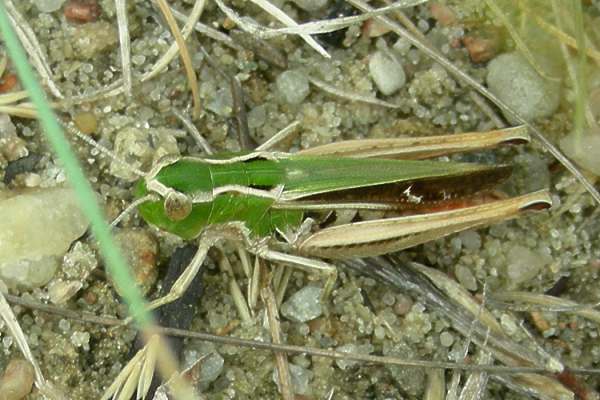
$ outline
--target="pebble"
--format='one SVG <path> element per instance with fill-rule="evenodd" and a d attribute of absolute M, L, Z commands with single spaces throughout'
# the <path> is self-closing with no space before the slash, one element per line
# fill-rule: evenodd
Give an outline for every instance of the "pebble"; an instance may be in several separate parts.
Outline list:
<path fill-rule="evenodd" d="M 116 134 L 114 142 L 114 153 L 122 160 L 127 160 L 128 166 L 119 161 L 113 160 L 110 165 L 110 173 L 115 176 L 129 182 L 136 181 L 140 177 L 133 172 L 129 166 L 144 170 L 149 168 L 153 162 L 164 156 L 169 154 L 178 155 L 179 151 L 175 137 L 167 131 L 159 129 L 143 129 L 129 126 L 122 129 Z"/>
<path fill-rule="evenodd" d="M 206 387 L 218 378 L 222 372 L 224 368 L 224 358 L 220 354 L 216 352 L 212 352 L 203 358 L 201 362 L 202 367 L 200 372 L 200 376 L 199 383 L 202 387 Z"/>
<path fill-rule="evenodd" d="M 440 334 L 440 344 L 445 347 L 450 347 L 454 342 L 454 336 L 450 333 L 446 331 L 445 331 Z"/>
<path fill-rule="evenodd" d="M 516 156 L 513 160 L 513 164 L 517 167 L 512 177 L 519 182 L 522 186 L 521 190 L 524 192 L 531 192 L 550 187 L 552 185 L 550 171 L 548 167 L 548 161 L 536 154 L 524 153 Z"/>
<path fill-rule="evenodd" d="M 458 19 L 455 13 L 452 8 L 447 5 L 440 2 L 430 2 L 429 5 L 431 14 L 434 19 L 442 26 L 450 26 L 456 24 Z"/>
<path fill-rule="evenodd" d="M 397 294 L 396 297 L 396 302 L 393 308 L 394 313 L 395 313 L 400 316 L 406 315 L 411 309 L 413 305 L 413 300 L 409 297 L 403 294 Z"/>
<path fill-rule="evenodd" d="M 561 139 L 559 144 L 561 149 L 566 155 L 577 163 L 577 164 L 596 175 L 600 175 L 600 159 L 598 156 L 600 149 L 600 128 L 590 128 L 588 132 L 584 132 L 579 139 L 575 133 L 570 134 Z"/>
<path fill-rule="evenodd" d="M 16 127 L 11 120 L 10 116 L 7 114 L 0 113 L 0 155 L 10 162 L 27 156 L 28 152 L 25 141 L 17 135 Z"/>
<path fill-rule="evenodd" d="M 476 231 L 472 230 L 467 230 L 469 231 L 464 231 L 459 234 L 462 243 L 465 248 L 470 251 L 475 251 L 480 249 L 482 244 L 481 237 Z"/>
<path fill-rule="evenodd" d="M 374 347 L 370 344 L 359 345 L 351 343 L 337 347 L 336 351 L 345 353 L 362 354 L 369 354 L 374 351 Z M 358 361 L 349 360 L 343 359 L 336 359 L 335 362 L 340 369 L 345 370 L 354 366 L 358 364 Z"/>
<path fill-rule="evenodd" d="M 327 5 L 328 1 L 329 0 L 292 0 L 298 7 L 306 11 L 314 11 L 322 9 Z"/>
<path fill-rule="evenodd" d="M 306 286 L 295 293 L 282 305 L 281 310 L 282 315 L 288 319 L 297 322 L 306 322 L 312 320 L 321 316 L 323 311 L 321 305 L 320 296 L 321 298 L 322 289 L 315 286 Z"/>
<path fill-rule="evenodd" d="M 79 23 L 84 23 L 96 21 L 99 17 L 101 13 L 101 9 L 96 0 L 69 0 L 63 11 L 65 16 L 69 21 Z"/>
<path fill-rule="evenodd" d="M 468 52 L 471 59 L 474 63 L 483 63 L 488 61 L 495 57 L 502 44 L 502 35 L 498 30 L 492 29 L 482 30 L 476 31 L 467 35 L 462 38 L 462 42 Z"/>
<path fill-rule="evenodd" d="M 37 7 L 40 12 L 45 13 L 50 13 L 59 10 L 62 6 L 65 1 L 66 0 L 36 0 L 34 3 Z"/>
<path fill-rule="evenodd" d="M 78 129 L 84 134 L 89 135 L 96 132 L 98 122 L 94 113 L 90 112 L 79 112 L 73 116 L 73 121 Z"/>
<path fill-rule="evenodd" d="M 464 266 L 459 264 L 457 264 L 455 268 L 455 274 L 458 281 L 464 288 L 470 291 L 475 291 L 478 287 L 477 282 L 470 268 Z"/>
<path fill-rule="evenodd" d="M 302 71 L 296 70 L 288 70 L 279 75 L 276 80 L 277 89 L 288 104 L 297 105 L 303 102 L 309 94 L 310 90 L 309 82 L 307 76 Z"/>
<path fill-rule="evenodd" d="M 311 381 L 314 375 L 312 371 L 297 365 L 290 363 L 289 366 L 290 378 L 293 390 L 295 394 L 302 395 L 310 395 L 311 393 L 310 381 Z M 277 385 L 279 382 L 278 371 L 276 367 L 273 372 L 273 380 Z"/>
<path fill-rule="evenodd" d="M 78 59 L 85 60 L 92 60 L 97 57 L 103 52 L 112 48 L 118 43 L 118 33 L 117 28 L 113 24 L 106 21 L 98 21 L 77 26 L 73 34 L 73 38 L 72 42 L 75 49 L 75 54 Z"/>
<path fill-rule="evenodd" d="M 32 391 L 34 380 L 34 368 L 30 363 L 22 359 L 12 359 L 8 364 L 0 381 L 0 400 L 19 400 L 23 399 Z"/>
<path fill-rule="evenodd" d="M 147 294 L 156 281 L 158 274 L 157 266 L 158 252 L 158 245 L 155 239 L 151 235 L 144 231 L 139 229 L 123 229 L 116 233 L 114 237 L 116 242 L 120 244 L 125 259 L 128 263 L 134 279 L 139 286 L 143 294 Z"/>
<path fill-rule="evenodd" d="M 396 60 L 382 51 L 376 51 L 371 57 L 369 61 L 369 71 L 372 78 L 380 92 L 387 96 L 392 94 L 404 86 L 406 82 L 406 76 L 402 65 Z"/>
<path fill-rule="evenodd" d="M 81 281 L 75 281 L 53 280 L 48 285 L 48 293 L 50 300 L 53 304 L 63 304 L 72 297 L 82 288 L 83 284 Z"/>
<path fill-rule="evenodd" d="M 2 226 L 0 233 L 0 277 L 10 286 L 21 286 L 25 288 L 33 288 L 45 285 L 51 280 L 60 264 L 61 259 L 68 249 L 73 241 L 80 237 L 87 229 L 88 222 L 79 208 L 73 190 L 66 188 L 50 188 L 52 189 L 34 190 L 15 195 L 0 201 L 0 219 Z"/>
<path fill-rule="evenodd" d="M 546 263 L 546 258 L 526 247 L 519 245 L 515 245 L 507 252 L 507 274 L 510 281 L 515 284 L 519 284 L 532 279 L 538 275 L 539 271 L 543 268 Z"/>
<path fill-rule="evenodd" d="M 531 120 L 551 116 L 559 106 L 560 96 L 560 83 L 549 81 L 540 76 L 535 70 L 520 54 L 514 52 L 501 54 L 493 59 L 488 66 L 487 83 L 491 91 L 509 106 L 519 113 L 524 119 Z"/>

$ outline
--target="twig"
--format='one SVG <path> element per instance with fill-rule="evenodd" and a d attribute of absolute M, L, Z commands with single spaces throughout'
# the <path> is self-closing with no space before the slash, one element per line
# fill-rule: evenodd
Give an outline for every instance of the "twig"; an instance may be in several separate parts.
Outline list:
<path fill-rule="evenodd" d="M 279 319 L 279 314 L 277 308 L 276 301 L 270 285 L 261 290 L 261 296 L 266 306 L 269 326 L 273 343 L 277 344 L 281 344 L 281 333 Z M 279 386 L 280 392 L 284 400 L 294 400 L 294 393 L 292 387 L 288 361 L 286 353 L 280 352 L 275 352 L 274 356 L 275 356 L 278 375 Z"/>
<path fill-rule="evenodd" d="M 401 106 L 392 103 L 381 100 L 371 96 L 362 95 L 357 93 L 353 93 L 344 91 L 316 78 L 309 76 L 308 78 L 311 83 L 320 89 L 328 93 L 333 95 L 347 100 L 361 102 L 369 104 L 374 105 L 380 106 L 388 108 L 397 109 Z"/>
<path fill-rule="evenodd" d="M 486 4 L 505 27 L 513 40 L 517 48 L 529 63 L 536 71 L 539 75 L 548 80 L 555 82 L 559 82 L 561 81 L 560 77 L 549 76 L 539 64 L 529 49 L 527 45 L 521 38 L 516 29 L 502 10 L 495 2 L 495 0 L 483 0 Z"/>
<path fill-rule="evenodd" d="M 141 83 L 153 78 L 166 68 L 166 67 L 172 60 L 176 56 L 178 48 L 178 43 L 172 43 L 169 48 L 152 67 L 151 69 L 140 78 Z M 181 31 L 181 34 L 184 40 L 187 40 L 192 31 L 197 24 L 199 19 L 202 14 L 206 0 L 196 0 L 196 1 L 189 17 L 184 17 L 185 24 Z"/>
<path fill-rule="evenodd" d="M 121 60 L 123 79 L 124 90 L 127 97 L 131 97 L 132 93 L 132 75 L 131 70 L 130 47 L 130 43 L 126 5 L 125 0 L 115 0 L 115 4 L 119 36 Z"/>
<path fill-rule="evenodd" d="M 232 38 L 225 34 L 211 27 L 200 22 L 196 22 L 194 29 L 198 32 L 206 36 L 227 46 L 236 50 L 243 50 L 243 47 L 236 44 Z M 170 8 L 175 18 L 182 22 L 188 21 L 192 17 L 193 11 L 189 17 L 174 8 Z"/>
<path fill-rule="evenodd" d="M 397 365 L 406 367 L 474 371 L 486 371 L 490 373 L 510 375 L 525 373 L 539 373 L 546 374 L 550 373 L 544 368 L 536 367 L 509 367 L 497 365 L 481 366 L 469 364 L 419 360 L 409 360 L 396 357 L 386 357 L 355 353 L 340 352 L 331 350 L 284 344 L 277 344 L 231 337 L 221 336 L 179 329 L 157 326 L 155 332 L 170 336 L 183 337 L 222 344 L 259 349 L 285 352 L 289 354 L 305 354 L 313 356 L 348 360 L 376 364 Z M 23 299 L 17 296 L 5 294 L 8 302 L 32 309 L 65 317 L 77 321 L 112 326 L 120 326 L 126 328 L 123 324 L 126 320 L 109 317 L 101 317 L 85 312 L 78 312 Z M 600 375 L 600 369 L 584 368 L 568 368 L 567 370 L 575 374 Z"/>
<path fill-rule="evenodd" d="M 250 23 L 248 18 L 242 18 L 232 9 L 224 4 L 222 0 L 215 0 L 220 9 L 243 30 L 252 33 L 257 33 L 256 27 L 260 25 L 254 23 Z M 298 24 L 286 14 L 276 7 L 267 1 L 261 0 L 250 0 L 276 18 L 287 26 L 297 26 Z M 301 34 L 302 39 L 306 41 L 308 45 L 327 58 L 331 58 L 331 57 L 324 48 L 313 39 L 310 35 Z"/>
<path fill-rule="evenodd" d="M 21 352 L 27 361 L 33 366 L 35 379 L 35 386 L 43 393 L 51 393 L 50 398 L 58 400 L 64 398 L 44 377 L 37 361 L 31 352 L 25 336 L 4 294 L 0 290 L 0 315 L 6 324 L 7 328 L 17 344 Z M 5 284 L 0 281 L 1 286 Z"/>
<path fill-rule="evenodd" d="M 56 85 L 51 76 L 52 74 L 46 58 L 36 37 L 35 34 L 27 22 L 20 14 L 11 0 L 5 0 L 6 7 L 14 29 L 18 36 L 21 42 L 31 59 L 33 65 L 44 82 L 52 94 L 58 98 L 64 97 Z"/>
<path fill-rule="evenodd" d="M 166 0 L 155 0 L 164 16 L 167 23 L 177 43 L 188 81 L 192 94 L 194 106 L 193 109 L 193 114 L 196 118 L 201 114 L 200 99 L 198 88 L 198 82 L 193 67 L 190 55 L 183 37 L 167 3 Z"/>
<path fill-rule="evenodd" d="M 207 140 L 204 138 L 194 124 L 180 111 L 176 109 L 172 109 L 173 113 L 184 125 L 199 146 L 206 154 L 210 155 L 214 154 L 214 152 Z"/>

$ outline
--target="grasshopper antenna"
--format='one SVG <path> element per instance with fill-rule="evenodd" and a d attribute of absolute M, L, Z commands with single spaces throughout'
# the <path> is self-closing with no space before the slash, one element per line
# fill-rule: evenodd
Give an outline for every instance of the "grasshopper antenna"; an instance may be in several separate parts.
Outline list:
<path fill-rule="evenodd" d="M 125 161 L 115 155 L 112 151 L 101 145 L 96 141 L 90 137 L 81 133 L 78 129 L 74 127 L 72 123 L 64 125 L 67 131 L 97 150 L 105 156 L 127 168 L 137 175 L 143 178 L 148 174 L 130 165 Z"/>
<path fill-rule="evenodd" d="M 111 151 L 90 137 L 82 133 L 70 123 L 65 125 L 67 131 L 99 151 L 102 155 L 106 156 L 112 160 L 115 161 L 129 169 L 134 173 L 142 178 L 146 177 L 147 174 L 137 168 L 133 167 L 117 156 Z M 132 213 L 135 208 L 141 204 L 148 201 L 156 201 L 157 199 L 156 195 L 151 194 L 138 199 L 131 203 L 110 223 L 110 227 L 113 228 L 119 224 L 123 219 L 126 216 Z"/>
<path fill-rule="evenodd" d="M 117 226 L 124 218 L 126 216 L 130 214 L 141 204 L 151 201 L 156 201 L 160 200 L 159 197 L 154 194 L 149 194 L 138 199 L 129 204 L 110 224 L 110 227 L 113 228 Z"/>

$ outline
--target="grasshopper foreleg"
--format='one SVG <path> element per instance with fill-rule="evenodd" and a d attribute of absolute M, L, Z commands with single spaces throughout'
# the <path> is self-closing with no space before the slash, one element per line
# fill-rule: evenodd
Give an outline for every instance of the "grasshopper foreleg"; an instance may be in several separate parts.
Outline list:
<path fill-rule="evenodd" d="M 212 234 L 212 232 L 207 232 L 202 235 L 199 241 L 198 248 L 190 263 L 175 282 L 167 294 L 159 298 L 154 300 L 148 305 L 148 309 L 151 310 L 172 302 L 176 300 L 182 296 L 188 288 L 199 271 L 204 261 L 209 250 L 222 238 L 221 236 Z"/>

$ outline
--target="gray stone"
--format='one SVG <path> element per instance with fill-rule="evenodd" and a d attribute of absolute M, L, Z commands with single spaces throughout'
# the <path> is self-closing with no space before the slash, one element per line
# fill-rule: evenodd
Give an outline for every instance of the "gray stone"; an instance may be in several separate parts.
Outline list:
<path fill-rule="evenodd" d="M 536 277 L 541 269 L 547 264 L 547 258 L 532 250 L 523 246 L 515 245 L 509 251 L 507 255 L 507 271 L 508 279 L 514 284 L 520 284 Z"/>
<path fill-rule="evenodd" d="M 59 10 L 62 6 L 65 1 L 66 0 L 37 0 L 34 2 L 40 12 L 47 13 L 53 12 Z"/>
<path fill-rule="evenodd" d="M 488 66 L 487 83 L 491 92 L 493 93 L 527 120 L 532 120 L 552 115 L 558 107 L 560 99 L 560 84 L 543 78 L 535 70 L 521 55 L 515 52 L 502 54 L 493 59 Z"/>
<path fill-rule="evenodd" d="M 406 81 L 406 76 L 402 65 L 393 57 L 382 51 L 376 51 L 371 57 L 369 61 L 369 71 L 372 78 L 380 92 L 385 95 L 391 95 L 405 85 Z"/>
<path fill-rule="evenodd" d="M 179 155 L 179 150 L 177 144 L 176 139 L 170 130 L 164 129 L 143 129 L 129 126 L 122 129 L 116 134 L 114 142 L 114 151 L 117 157 L 121 160 L 126 160 L 127 164 L 123 164 L 121 161 L 113 160 L 110 165 L 110 173 L 115 176 L 130 182 L 136 181 L 140 177 L 134 173 L 132 167 L 141 170 L 148 170 L 152 164 L 165 155 Z"/>
<path fill-rule="evenodd" d="M 297 322 L 306 322 L 314 319 L 318 317 L 322 314 L 322 309 L 320 300 L 322 289 L 314 286 L 306 286 L 294 294 L 282 305 L 281 310 L 282 315 L 288 319 Z"/>
<path fill-rule="evenodd" d="M 579 138 L 574 132 L 561 139 L 560 143 L 560 147 L 567 156 L 575 161 L 577 164 L 596 175 L 600 175 L 600 157 L 598 157 L 600 149 L 600 128 L 594 128 L 587 132 L 584 132 Z"/>
<path fill-rule="evenodd" d="M 370 344 L 356 345 L 358 344 L 348 343 L 350 344 L 343 345 L 337 348 L 336 351 L 345 353 L 364 354 L 369 354 L 374 351 L 374 347 Z M 335 362 L 340 369 L 345 370 L 354 366 L 358 364 L 357 361 L 342 359 L 336 359 Z"/>
<path fill-rule="evenodd" d="M 199 382 L 202 386 L 206 386 L 217 379 L 223 371 L 224 365 L 224 359 L 220 354 L 215 351 L 207 355 L 202 358 L 201 363 L 202 368 L 201 369 Z"/>
<path fill-rule="evenodd" d="M 301 395 L 310 395 L 311 393 L 310 381 L 312 380 L 313 376 L 313 372 L 307 369 L 291 363 L 289 365 L 290 378 L 292 386 L 294 393 Z M 279 380 L 278 371 L 275 367 L 273 374 L 273 381 L 279 386 Z"/>
<path fill-rule="evenodd" d="M 44 285 L 50 281 L 58 268 L 61 259 L 68 249 L 72 242 L 82 235 L 87 229 L 88 222 L 79 208 L 73 190 L 65 188 L 54 188 L 27 192 L 0 200 L 0 219 L 2 226 L 0 233 L 0 277 L 10 286 L 32 288 Z"/>
<path fill-rule="evenodd" d="M 305 74 L 301 71 L 297 70 L 290 70 L 284 72 L 277 77 L 276 84 L 278 90 L 287 103 L 294 105 L 300 104 L 308 95 L 310 91 L 309 81 Z"/>

